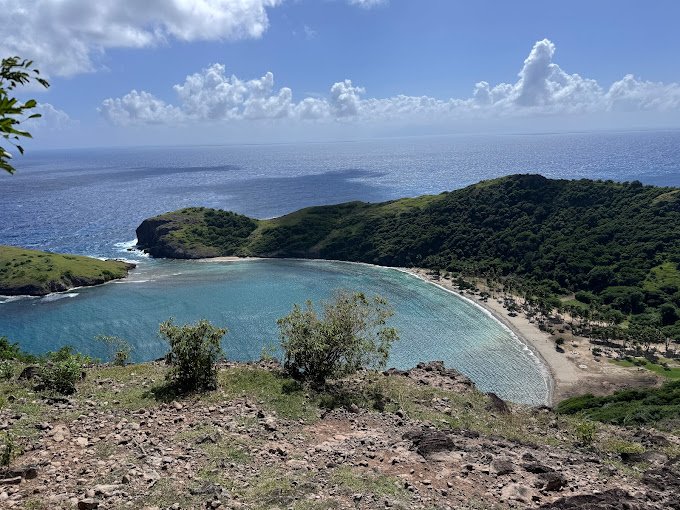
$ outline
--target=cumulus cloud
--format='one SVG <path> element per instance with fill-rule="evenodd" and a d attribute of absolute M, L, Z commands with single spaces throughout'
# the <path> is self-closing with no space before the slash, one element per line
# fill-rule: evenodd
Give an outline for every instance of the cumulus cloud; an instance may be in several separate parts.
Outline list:
<path fill-rule="evenodd" d="M 30 130 L 35 128 L 39 129 L 54 130 L 61 130 L 72 126 L 77 123 L 65 112 L 56 108 L 51 103 L 39 103 L 35 108 L 31 110 L 31 114 L 36 113 L 41 115 L 41 117 L 27 120 L 26 128 Z"/>
<path fill-rule="evenodd" d="M 96 57 L 109 48 L 140 48 L 163 43 L 171 39 L 185 41 L 208 40 L 231 40 L 260 37 L 268 27 L 267 9 L 279 5 L 281 0 L 61 0 L 0 0 L 0 11 L 3 15 L 3 35 L 0 39 L 0 54 L 8 55 L 17 54 L 35 60 L 43 71 L 59 75 L 70 75 L 95 70 Z"/>
<path fill-rule="evenodd" d="M 545 39 L 535 43 L 523 64 L 514 83 L 500 83 L 493 86 L 484 80 L 476 83 L 470 97 L 442 99 L 425 96 L 399 95 L 387 98 L 367 98 L 365 89 L 348 79 L 332 84 L 326 97 L 305 97 L 295 103 L 292 90 L 286 87 L 276 90 L 273 73 L 267 73 L 261 78 L 245 81 L 227 73 L 224 65 L 216 64 L 187 77 L 183 83 L 173 86 L 179 101 L 179 106 L 169 105 L 148 93 L 133 91 L 122 98 L 105 100 L 100 109 L 105 118 L 116 124 L 238 120 L 287 119 L 310 121 L 372 122 L 377 121 L 420 121 L 429 122 L 445 120 L 580 114 L 631 111 L 680 112 L 680 83 L 665 84 L 640 80 L 629 74 L 606 89 L 593 80 L 565 72 L 553 60 L 556 49 L 551 41 Z"/>

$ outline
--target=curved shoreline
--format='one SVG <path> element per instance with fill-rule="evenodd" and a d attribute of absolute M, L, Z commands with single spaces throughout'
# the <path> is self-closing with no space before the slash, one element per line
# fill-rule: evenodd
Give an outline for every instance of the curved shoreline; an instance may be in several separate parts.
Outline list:
<path fill-rule="evenodd" d="M 498 323 L 507 331 L 525 348 L 535 357 L 545 376 L 548 406 L 554 404 L 558 386 L 563 383 L 570 384 L 563 379 L 572 379 L 565 376 L 565 364 L 570 362 L 565 361 L 558 363 L 554 360 L 546 359 L 546 352 L 541 347 L 539 340 L 548 341 L 553 347 L 548 335 L 532 325 L 530 331 L 523 331 L 519 324 L 510 317 L 505 317 L 497 310 L 483 302 L 462 294 L 453 288 L 445 286 L 427 276 L 426 270 L 418 268 L 405 268 L 379 265 L 363 262 L 328 259 L 284 258 L 244 257 L 216 257 L 212 258 L 193 259 L 198 262 L 228 263 L 242 261 L 271 260 L 284 260 L 330 262 L 362 265 L 374 268 L 397 271 L 411 276 L 424 282 L 435 286 L 446 292 L 450 293 L 481 310 Z"/>
<path fill-rule="evenodd" d="M 452 288 L 447 287 L 429 278 L 420 272 L 425 270 L 402 268 L 391 268 L 416 278 L 426 283 L 433 285 L 438 288 L 452 294 L 470 304 L 480 309 L 484 312 L 491 318 L 496 321 L 505 329 L 520 343 L 527 348 L 544 370 L 546 384 L 548 405 L 553 405 L 554 401 L 556 384 L 559 375 L 554 365 L 548 362 L 541 351 L 537 346 L 535 342 L 528 338 L 509 318 L 505 318 L 492 308 L 488 306 L 484 302 L 462 294 Z"/>

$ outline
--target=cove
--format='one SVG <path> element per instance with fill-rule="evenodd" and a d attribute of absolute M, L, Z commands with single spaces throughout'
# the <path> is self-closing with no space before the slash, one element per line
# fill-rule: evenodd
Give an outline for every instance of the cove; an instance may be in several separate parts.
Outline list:
<path fill-rule="evenodd" d="M 442 289 L 394 269 L 342 262 L 270 259 L 229 262 L 146 260 L 127 280 L 40 298 L 8 300 L 0 304 L 0 333 L 31 353 L 41 353 L 68 344 L 81 352 L 100 357 L 105 355 L 103 346 L 93 340 L 96 335 L 117 335 L 132 343 L 134 361 L 144 361 L 161 357 L 168 347 L 158 335 L 158 324 L 172 316 L 181 324 L 203 318 L 230 329 L 223 342 L 223 349 L 229 359 L 242 361 L 258 359 L 264 347 L 278 345 L 276 320 L 289 312 L 294 304 L 310 299 L 316 303 L 331 296 L 337 288 L 383 295 L 396 311 L 390 323 L 399 329 L 400 340 L 394 344 L 388 366 L 405 369 L 421 361 L 440 360 L 470 377 L 481 391 L 492 391 L 511 401 L 537 405 L 548 403 L 549 381 L 546 370 L 533 353 L 502 325 L 476 306 Z"/>

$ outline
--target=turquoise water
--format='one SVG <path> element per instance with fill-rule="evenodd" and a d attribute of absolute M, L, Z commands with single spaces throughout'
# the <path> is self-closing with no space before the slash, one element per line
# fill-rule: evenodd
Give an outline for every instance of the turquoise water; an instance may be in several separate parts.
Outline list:
<path fill-rule="evenodd" d="M 337 289 L 359 290 L 384 296 L 394 307 L 393 325 L 398 328 L 401 338 L 393 347 L 388 366 L 407 369 L 420 361 L 440 360 L 466 374 L 484 391 L 493 391 L 509 400 L 533 404 L 547 403 L 548 383 L 544 369 L 532 353 L 506 329 L 479 308 L 452 294 L 404 273 L 391 269 L 339 262 L 283 260 L 262 260 L 221 263 L 210 262 L 147 260 L 125 281 L 45 297 L 10 300 L 0 304 L 0 335 L 5 335 L 30 352 L 40 353 L 68 343 L 79 351 L 104 357 L 104 349 L 92 340 L 96 335 L 107 334 L 123 337 L 133 344 L 135 361 L 156 359 L 166 353 L 166 346 L 157 333 L 159 323 L 172 316 L 180 323 L 205 318 L 229 329 L 222 345 L 229 359 L 256 360 L 265 346 L 278 344 L 276 319 L 288 313 L 294 303 L 326 299 Z"/>

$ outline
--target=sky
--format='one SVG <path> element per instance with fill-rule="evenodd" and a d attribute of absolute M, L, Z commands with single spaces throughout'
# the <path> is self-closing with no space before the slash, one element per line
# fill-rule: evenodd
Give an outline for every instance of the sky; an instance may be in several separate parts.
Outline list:
<path fill-rule="evenodd" d="M 44 117 L 24 124 L 34 133 L 33 147 L 57 147 L 295 142 L 456 133 L 554 132 L 599 130 L 680 129 L 680 3 L 675 0 L 572 0 L 565 2 L 534 0 L 96 0 L 0 0 L 1 24 L 0 55 L 31 58 L 52 85 L 47 91 L 34 86 L 20 93 L 22 100 L 34 96 Z"/>

